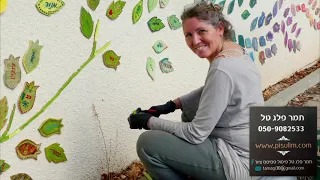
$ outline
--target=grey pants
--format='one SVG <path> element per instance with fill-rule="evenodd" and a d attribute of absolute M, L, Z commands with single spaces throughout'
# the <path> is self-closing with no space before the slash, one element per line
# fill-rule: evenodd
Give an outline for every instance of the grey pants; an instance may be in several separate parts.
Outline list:
<path fill-rule="evenodd" d="M 153 180 L 186 180 L 190 175 L 192 179 L 203 180 L 226 180 L 221 160 L 218 154 L 215 139 L 212 137 L 207 138 L 203 143 L 196 145 L 191 144 L 169 133 L 163 131 L 151 130 L 152 131 L 147 131 L 141 134 L 137 142 L 137 153 Z M 194 118 L 187 118 L 185 112 L 182 115 L 182 121 L 188 121 Z"/>

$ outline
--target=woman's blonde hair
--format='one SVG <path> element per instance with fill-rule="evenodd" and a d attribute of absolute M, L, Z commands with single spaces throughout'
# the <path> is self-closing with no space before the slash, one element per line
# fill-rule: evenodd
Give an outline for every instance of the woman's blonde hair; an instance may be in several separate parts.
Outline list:
<path fill-rule="evenodd" d="M 182 23 L 186 20 L 194 17 L 206 22 L 212 25 L 217 28 L 221 23 L 224 28 L 224 33 L 223 35 L 225 40 L 232 40 L 234 35 L 233 27 L 229 21 L 225 19 L 225 18 L 222 12 L 222 7 L 217 4 L 213 5 L 211 4 L 213 3 L 201 3 L 201 2 L 189 8 L 186 8 L 181 16 Z"/>

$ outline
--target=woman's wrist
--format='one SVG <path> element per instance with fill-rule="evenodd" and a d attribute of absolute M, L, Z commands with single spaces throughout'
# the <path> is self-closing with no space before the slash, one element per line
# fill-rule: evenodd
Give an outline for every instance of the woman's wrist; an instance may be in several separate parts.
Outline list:
<path fill-rule="evenodd" d="M 182 105 L 180 99 L 178 98 L 172 101 L 175 103 L 176 107 L 176 109 L 182 109 Z"/>

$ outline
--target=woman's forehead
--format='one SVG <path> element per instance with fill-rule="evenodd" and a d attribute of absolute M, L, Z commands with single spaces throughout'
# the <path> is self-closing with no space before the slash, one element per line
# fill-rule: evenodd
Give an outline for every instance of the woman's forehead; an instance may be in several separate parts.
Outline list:
<path fill-rule="evenodd" d="M 207 22 L 194 17 L 195 18 L 190 18 L 185 20 L 183 23 L 183 28 L 190 31 L 191 30 L 195 30 L 202 27 L 207 27 L 212 25 Z"/>

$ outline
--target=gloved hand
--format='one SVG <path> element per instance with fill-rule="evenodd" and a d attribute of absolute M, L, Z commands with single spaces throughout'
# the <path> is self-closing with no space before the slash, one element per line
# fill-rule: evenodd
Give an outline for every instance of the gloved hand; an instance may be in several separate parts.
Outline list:
<path fill-rule="evenodd" d="M 152 116 L 151 114 L 143 112 L 139 112 L 141 111 L 141 108 L 138 108 L 135 112 L 135 113 L 130 114 L 129 118 L 128 116 L 128 120 L 130 127 L 130 129 L 140 129 L 145 128 L 143 129 L 149 130 L 148 125 L 148 121 Z"/>
<path fill-rule="evenodd" d="M 166 114 L 174 112 L 176 108 L 176 104 L 172 101 L 171 100 L 169 101 L 165 104 L 156 106 L 152 106 L 149 110 L 154 110 L 149 112 L 150 113 L 155 116 L 158 117 L 162 114 Z"/>

